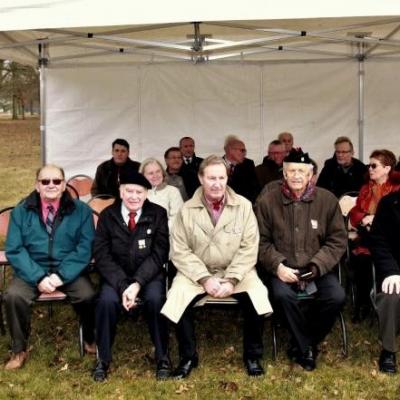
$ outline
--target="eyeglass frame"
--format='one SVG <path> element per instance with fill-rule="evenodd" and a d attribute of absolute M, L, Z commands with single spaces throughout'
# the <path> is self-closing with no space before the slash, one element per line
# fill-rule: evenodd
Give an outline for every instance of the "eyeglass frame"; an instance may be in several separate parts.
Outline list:
<path fill-rule="evenodd" d="M 48 186 L 51 183 L 57 186 L 61 185 L 64 180 L 65 179 L 59 178 L 45 178 L 41 179 L 36 180 L 44 186 Z"/>

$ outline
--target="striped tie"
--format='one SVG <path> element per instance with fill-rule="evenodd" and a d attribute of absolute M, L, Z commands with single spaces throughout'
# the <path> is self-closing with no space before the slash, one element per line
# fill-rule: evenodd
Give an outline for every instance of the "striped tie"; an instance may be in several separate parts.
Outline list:
<path fill-rule="evenodd" d="M 52 206 L 51 204 L 47 206 L 48 212 L 48 213 L 45 224 L 46 225 L 46 229 L 49 235 L 51 235 L 52 234 L 55 217 L 55 214 L 53 204 Z"/>

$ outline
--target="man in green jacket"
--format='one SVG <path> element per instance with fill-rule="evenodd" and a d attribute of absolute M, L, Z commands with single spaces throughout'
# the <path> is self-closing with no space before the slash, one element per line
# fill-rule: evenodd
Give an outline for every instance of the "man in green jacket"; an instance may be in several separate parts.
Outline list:
<path fill-rule="evenodd" d="M 35 190 L 12 211 L 6 242 L 6 255 L 14 271 L 14 276 L 10 285 L 5 294 L 5 304 L 7 320 L 9 326 L 12 344 L 12 355 L 5 368 L 10 370 L 22 367 L 27 357 L 27 344 L 30 330 L 31 314 L 30 306 L 37 297 L 44 293 L 50 294 L 58 290 L 66 294 L 82 319 L 86 352 L 95 352 L 93 311 L 92 302 L 95 292 L 88 277 L 81 274 L 91 260 L 92 244 L 94 236 L 94 226 L 91 209 L 79 200 L 73 200 L 65 190 L 66 186 L 64 172 L 59 166 L 47 165 L 37 171 Z"/>

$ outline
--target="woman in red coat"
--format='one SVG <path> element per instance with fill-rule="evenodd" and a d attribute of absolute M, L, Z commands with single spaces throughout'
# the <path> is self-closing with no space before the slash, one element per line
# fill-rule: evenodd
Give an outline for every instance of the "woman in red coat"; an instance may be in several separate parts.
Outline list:
<path fill-rule="evenodd" d="M 355 303 L 355 313 L 353 321 L 357 322 L 362 319 L 368 314 L 370 307 L 369 293 L 372 286 L 372 273 L 370 252 L 368 248 L 368 240 L 369 232 L 378 204 L 382 197 L 394 191 L 400 189 L 400 173 L 395 171 L 396 159 L 395 155 L 389 150 L 375 150 L 370 154 L 369 175 L 369 179 L 361 188 L 356 204 L 349 214 L 351 225 L 357 229 L 358 233 L 358 238 L 353 242 L 351 258 L 351 266 L 354 272 L 354 279 L 356 294 Z"/>

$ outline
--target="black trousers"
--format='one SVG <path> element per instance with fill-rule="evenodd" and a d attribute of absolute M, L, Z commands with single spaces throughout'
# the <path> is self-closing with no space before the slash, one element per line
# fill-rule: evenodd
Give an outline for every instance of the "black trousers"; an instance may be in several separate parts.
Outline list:
<path fill-rule="evenodd" d="M 315 346 L 319 344 L 331 330 L 338 315 L 345 303 L 345 293 L 334 273 L 329 273 L 316 279 L 315 282 L 318 290 L 315 294 L 313 300 L 302 300 L 297 297 L 297 285 L 288 284 L 275 277 L 271 277 L 270 284 L 272 299 L 275 311 L 282 315 L 292 337 L 293 344 L 297 345 L 302 352 L 306 351 L 308 346 Z M 310 303 L 306 308 L 301 307 L 300 303 L 306 301 Z"/>
<path fill-rule="evenodd" d="M 238 300 L 243 312 L 243 358 L 262 358 L 263 352 L 263 330 L 264 316 L 258 315 L 247 293 L 242 293 L 235 294 L 231 295 Z M 192 358 L 197 355 L 196 346 L 196 341 L 193 317 L 193 306 L 202 298 L 207 294 L 202 294 L 195 297 L 187 308 L 176 326 L 176 331 L 179 349 L 180 358 Z"/>
<path fill-rule="evenodd" d="M 370 255 L 363 254 L 357 255 L 352 254 L 350 260 L 350 266 L 354 272 L 355 296 L 355 306 L 356 310 L 359 310 L 361 306 L 371 306 L 370 296 L 370 292 L 373 285 L 372 264 L 372 259 Z"/>
<path fill-rule="evenodd" d="M 109 363 L 112 359 L 112 346 L 114 342 L 118 320 L 124 310 L 121 301 L 121 297 L 109 284 L 103 284 L 97 300 L 95 313 L 96 327 L 96 342 L 98 349 L 98 356 L 100 360 Z M 155 356 L 157 361 L 164 360 L 169 360 L 168 351 L 168 323 L 165 317 L 159 313 L 166 299 L 165 294 L 165 282 L 160 280 L 155 280 L 142 287 L 138 295 L 144 304 L 139 307 L 143 307 L 147 321 L 150 334 L 153 343 L 155 347 Z"/>
<path fill-rule="evenodd" d="M 14 277 L 7 290 L 4 297 L 7 321 L 9 326 L 12 344 L 12 352 L 17 353 L 26 350 L 30 332 L 31 320 L 31 306 L 34 301 L 40 294 L 37 288 L 33 287 L 17 277 Z M 89 343 L 93 343 L 94 339 L 94 305 L 93 300 L 95 292 L 89 278 L 85 276 L 81 276 L 70 283 L 62 286 L 58 289 L 67 295 L 75 310 L 81 318 L 83 329 L 84 340 Z"/>

